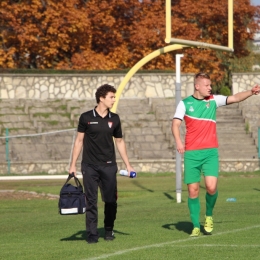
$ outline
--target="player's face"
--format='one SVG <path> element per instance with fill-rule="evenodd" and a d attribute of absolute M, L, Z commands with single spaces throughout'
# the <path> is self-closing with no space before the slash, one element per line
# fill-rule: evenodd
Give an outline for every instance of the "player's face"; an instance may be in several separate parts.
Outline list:
<path fill-rule="evenodd" d="M 116 100 L 115 99 L 115 93 L 111 92 L 108 92 L 105 98 L 100 98 L 100 99 L 105 106 L 110 109 L 112 108 Z"/>
<path fill-rule="evenodd" d="M 197 79 L 195 87 L 198 92 L 198 93 L 200 97 L 200 98 L 204 98 L 210 96 L 212 88 L 211 87 L 211 80 L 209 79 L 204 78 L 201 78 Z"/>

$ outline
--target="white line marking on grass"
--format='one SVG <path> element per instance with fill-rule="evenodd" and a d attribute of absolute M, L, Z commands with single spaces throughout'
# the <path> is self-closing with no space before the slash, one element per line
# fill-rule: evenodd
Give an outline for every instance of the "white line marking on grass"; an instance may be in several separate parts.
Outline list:
<path fill-rule="evenodd" d="M 255 248 L 260 247 L 260 245 L 233 245 L 227 244 L 229 245 L 219 244 L 220 245 L 212 244 L 201 244 L 198 246 L 203 247 L 241 247 L 248 248 L 246 247 Z M 197 245 L 174 245 L 172 246 L 180 248 L 184 247 L 182 248 L 191 247 L 196 247 L 199 245 L 195 244 Z"/>
<path fill-rule="evenodd" d="M 153 244 L 139 247 L 136 247 L 119 251 L 118 251 L 114 253 L 103 255 L 96 257 L 84 259 L 85 260 L 96 260 L 108 258 L 114 256 L 125 254 L 127 253 L 145 249 L 153 248 L 158 247 L 162 247 L 168 245 L 184 242 L 194 241 L 200 239 L 208 237 L 210 237 L 205 235 L 206 236 L 201 236 L 194 238 L 189 237 L 189 238 L 178 240 L 167 242 L 157 244 Z M 260 228 L 260 225 L 255 225 L 257 226 L 254 226 L 238 229 L 222 232 L 218 233 L 214 233 L 213 237 L 214 236 L 218 236 L 227 234 L 232 233 L 240 232 L 241 231 L 245 231 L 256 228 Z M 185 247 L 187 246 L 186 244 Z"/>

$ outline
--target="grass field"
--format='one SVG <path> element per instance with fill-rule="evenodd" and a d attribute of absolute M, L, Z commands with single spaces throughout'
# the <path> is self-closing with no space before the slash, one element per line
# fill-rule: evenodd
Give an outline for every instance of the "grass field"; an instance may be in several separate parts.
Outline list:
<path fill-rule="evenodd" d="M 260 242 L 259 238 L 260 230 L 260 172 L 253 173 L 222 173 L 219 179 L 219 196 L 214 213 L 214 228 L 213 235 L 209 236 L 202 235 L 198 238 L 190 238 L 191 226 L 187 205 L 187 188 L 183 185 L 182 203 L 177 204 L 175 197 L 175 178 L 173 173 L 158 174 L 140 173 L 136 179 L 118 176 L 118 212 L 114 230 L 116 239 L 108 242 L 103 240 L 103 203 L 99 199 L 99 231 L 101 236 L 98 244 L 87 244 L 85 240 L 85 215 L 64 216 L 58 215 L 58 198 L 47 194 L 58 195 L 61 187 L 65 181 L 59 180 L 0 181 L 0 197 L 1 201 L 0 214 L 1 223 L 0 232 L 0 259 L 22 259 L 27 260 L 56 259 L 92 260 L 97 259 L 126 260 L 189 259 L 260 259 Z M 205 188 L 201 182 L 201 224 L 203 224 L 205 209 Z M 235 197 L 237 202 L 225 202 L 228 197 Z M 18 192 L 11 192 L 2 190 L 15 190 Z M 29 193 L 17 191 L 29 191 Z"/>

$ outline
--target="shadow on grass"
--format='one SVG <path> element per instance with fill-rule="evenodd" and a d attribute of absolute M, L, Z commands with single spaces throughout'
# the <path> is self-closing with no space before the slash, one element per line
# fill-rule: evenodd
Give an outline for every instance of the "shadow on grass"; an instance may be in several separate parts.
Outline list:
<path fill-rule="evenodd" d="M 87 236 L 86 235 L 86 231 L 84 230 L 80 231 L 78 231 L 78 232 L 74 234 L 69 237 L 61 238 L 60 241 L 73 241 L 82 240 L 86 240 Z"/>
<path fill-rule="evenodd" d="M 170 200 L 174 200 L 174 196 L 173 198 L 169 193 L 164 192 L 163 194 Z"/>
<path fill-rule="evenodd" d="M 134 185 L 140 188 L 149 192 L 154 192 L 154 190 L 148 189 L 142 185 L 137 181 L 135 180 L 133 183 Z"/>
<path fill-rule="evenodd" d="M 61 240 L 59 241 L 73 241 L 86 240 L 87 238 L 86 234 L 86 230 L 81 230 L 74 234 L 69 237 L 59 239 Z M 104 238 L 105 232 L 104 228 L 98 228 L 99 237 L 102 238 L 103 236 Z M 115 234 L 116 236 L 116 234 L 125 235 L 129 235 L 129 233 L 126 233 L 115 230 L 113 230 Z"/>
<path fill-rule="evenodd" d="M 188 234 L 191 234 L 193 228 L 193 224 L 190 222 L 178 222 L 176 223 L 166 224 L 162 226 L 163 228 L 171 230 L 178 229 L 176 230 L 181 231 Z M 201 227 L 202 229 L 202 226 Z"/>
<path fill-rule="evenodd" d="M 177 223 L 166 224 L 162 226 L 162 227 L 166 229 L 173 230 L 178 229 L 176 230 L 181 231 L 188 234 L 192 234 L 191 233 L 193 229 L 193 224 L 190 222 L 179 222 Z M 201 232 L 204 232 L 204 226 L 202 225 L 200 225 L 200 228 Z M 216 223 L 222 223 L 222 221 L 220 222 L 213 222 Z M 229 221 L 224 221 L 227 222 Z M 208 233 L 207 235 L 209 235 Z"/>

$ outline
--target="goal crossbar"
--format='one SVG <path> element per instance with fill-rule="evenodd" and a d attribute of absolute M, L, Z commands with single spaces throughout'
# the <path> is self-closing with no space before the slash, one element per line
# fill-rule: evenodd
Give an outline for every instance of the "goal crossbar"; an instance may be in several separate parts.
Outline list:
<path fill-rule="evenodd" d="M 204 42 L 193 41 L 175 38 L 172 38 L 171 31 L 172 26 L 171 24 L 172 20 L 171 9 L 171 0 L 166 0 L 166 35 L 165 42 L 168 43 L 175 43 L 190 46 L 205 48 L 209 48 L 217 50 L 232 52 L 234 51 L 233 42 L 233 0 L 227 0 L 228 2 L 228 46 L 226 46 L 211 44 Z"/>
<path fill-rule="evenodd" d="M 183 45 L 192 46 L 199 48 L 208 48 L 218 50 L 232 52 L 234 51 L 234 49 L 229 47 L 217 45 L 203 42 L 194 41 L 184 40 L 176 38 L 171 38 L 170 41 L 170 43 L 174 43 Z"/>

